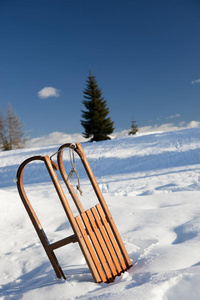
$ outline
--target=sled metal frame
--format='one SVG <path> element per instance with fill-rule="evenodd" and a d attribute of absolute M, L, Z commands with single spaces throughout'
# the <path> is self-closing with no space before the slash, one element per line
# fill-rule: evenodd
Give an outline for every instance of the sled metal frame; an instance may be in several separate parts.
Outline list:
<path fill-rule="evenodd" d="M 19 194 L 37 233 L 55 272 L 58 278 L 62 278 L 66 279 L 65 275 L 59 264 L 54 252 L 54 250 L 70 243 L 78 242 L 95 282 L 99 283 L 104 282 L 108 283 L 113 282 L 116 276 L 129 269 L 132 265 L 131 261 L 110 212 L 99 187 L 80 143 L 74 144 L 67 143 L 63 145 L 58 149 L 57 156 L 58 165 L 52 161 L 49 156 L 38 156 L 30 157 L 21 164 L 17 172 L 17 185 Z M 23 184 L 23 173 L 27 164 L 38 160 L 43 161 L 45 164 L 63 207 L 74 233 L 75 234 L 56 242 L 50 244 L 39 220 L 25 192 Z M 100 203 L 85 211 L 79 198 L 66 173 L 63 163 L 63 152 L 65 148 L 71 148 L 78 154 L 86 171 L 97 197 Z M 61 185 L 55 171 L 59 169 L 63 179 L 76 206 L 80 215 L 75 217 L 73 214 Z"/>

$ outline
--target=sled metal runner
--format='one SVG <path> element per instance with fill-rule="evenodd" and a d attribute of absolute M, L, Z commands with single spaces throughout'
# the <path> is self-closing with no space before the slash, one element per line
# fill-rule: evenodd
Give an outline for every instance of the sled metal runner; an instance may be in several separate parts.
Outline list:
<path fill-rule="evenodd" d="M 104 282 L 108 283 L 113 282 L 116 276 L 129 269 L 132 265 L 131 261 L 114 221 L 95 178 L 82 147 L 80 143 L 74 144 L 67 143 L 63 145 L 58 149 L 57 156 L 58 165 L 52 161 L 49 156 L 38 156 L 30 157 L 21 164 L 17 172 L 17 185 L 19 194 L 37 233 L 58 278 L 62 278 L 66 279 L 65 275 L 59 264 L 54 252 L 54 250 L 70 243 L 78 242 L 95 282 L 99 283 Z M 45 164 L 58 195 L 71 226 L 73 230 L 74 234 L 57 242 L 50 244 L 39 220 L 25 192 L 23 184 L 23 175 L 26 165 L 31 162 L 39 160 L 45 162 Z M 81 202 L 75 190 L 70 181 L 63 164 L 63 153 L 65 148 L 69 148 L 76 152 L 80 158 L 97 197 L 99 203 L 93 207 L 85 211 Z M 56 173 L 56 172 L 59 169 L 63 179 L 74 202 L 80 215 L 74 216 L 62 187 Z"/>

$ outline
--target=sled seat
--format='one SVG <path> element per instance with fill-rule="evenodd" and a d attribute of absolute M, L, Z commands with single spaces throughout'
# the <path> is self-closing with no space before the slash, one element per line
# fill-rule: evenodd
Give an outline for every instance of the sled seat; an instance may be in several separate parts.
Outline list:
<path fill-rule="evenodd" d="M 57 155 L 58 166 L 49 156 L 36 156 L 26 159 L 19 167 L 17 174 L 17 185 L 19 194 L 38 235 L 46 253 L 58 278 L 62 278 L 66 279 L 65 275 L 55 255 L 54 250 L 70 243 L 78 242 L 95 282 L 99 283 L 104 282 L 108 283 L 113 282 L 116 276 L 129 269 L 132 265 L 131 261 L 109 210 L 86 157 L 80 144 L 67 144 L 62 145 L 58 150 Z M 23 173 L 27 164 L 36 160 L 40 160 L 44 162 L 48 171 L 62 205 L 70 223 L 74 233 L 73 235 L 56 242 L 50 243 L 32 206 L 25 192 L 23 184 Z M 77 153 L 81 160 L 89 178 L 98 199 L 99 203 L 93 207 L 85 211 L 77 194 L 64 167 L 63 160 L 63 152 L 65 148 L 69 148 Z M 56 173 L 55 171 L 59 169 L 63 179 L 76 206 L 80 215 L 74 216 Z M 75 166 L 73 166 L 73 172 L 76 172 Z"/>
<path fill-rule="evenodd" d="M 106 282 L 112 281 L 118 275 L 127 270 L 129 266 L 127 267 L 113 234 L 109 224 L 103 211 L 99 204 L 94 207 L 81 214 L 83 225 L 79 216 L 75 218 L 88 249 L 98 271 L 101 281 Z"/>

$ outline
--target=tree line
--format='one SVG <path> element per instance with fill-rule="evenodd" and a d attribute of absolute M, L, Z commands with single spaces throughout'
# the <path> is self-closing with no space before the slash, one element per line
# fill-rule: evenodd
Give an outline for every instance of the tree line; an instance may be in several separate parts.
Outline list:
<path fill-rule="evenodd" d="M 85 110 L 81 110 L 82 115 L 81 123 L 84 129 L 83 135 L 85 138 L 89 138 L 91 142 L 96 141 L 101 141 L 109 139 L 114 130 L 114 124 L 109 116 L 109 109 L 107 105 L 107 102 L 102 95 L 102 91 L 99 87 L 95 77 L 89 70 L 89 75 L 86 81 L 86 87 L 83 92 L 83 96 L 84 100 L 82 102 L 85 107 Z M 27 140 L 25 137 L 25 133 L 20 119 L 17 115 L 13 110 L 9 103 L 5 116 L 2 112 L 0 106 L 0 150 L 10 150 L 19 148 L 23 148 Z M 132 119 L 131 128 L 128 134 L 130 135 L 138 133 L 138 128 L 134 119 Z"/>
<path fill-rule="evenodd" d="M 23 126 L 19 118 L 15 112 L 13 110 L 10 103 L 9 102 L 6 114 L 4 115 L 0 107 L 0 149 L 3 150 L 10 150 L 14 149 L 23 148 L 25 143 L 27 140 L 25 137 L 25 133 L 23 129 Z"/>

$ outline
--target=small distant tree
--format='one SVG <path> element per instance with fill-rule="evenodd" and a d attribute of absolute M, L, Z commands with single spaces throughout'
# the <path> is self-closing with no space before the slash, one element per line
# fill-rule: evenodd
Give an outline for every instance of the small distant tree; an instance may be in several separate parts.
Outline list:
<path fill-rule="evenodd" d="M 83 103 L 86 107 L 86 111 L 82 110 L 82 114 L 83 120 L 80 121 L 85 130 L 83 134 L 85 138 L 91 138 L 90 142 L 91 141 L 100 141 L 110 139 L 109 135 L 114 131 L 113 123 L 109 117 L 107 117 L 109 113 L 109 109 L 106 102 L 102 96 L 102 91 L 98 86 L 97 82 L 90 70 L 87 82 L 86 88 L 84 91 L 84 98 Z"/>
<path fill-rule="evenodd" d="M 2 149 L 5 150 L 10 150 L 19 148 L 23 148 L 24 145 L 27 140 L 24 136 L 25 136 L 25 132 L 23 131 L 23 127 L 18 116 L 17 115 L 12 109 L 11 105 L 9 104 L 8 103 L 7 115 L 6 113 L 6 118 L 3 120 L 3 118 L 0 118 L 3 121 L 0 124 L 1 128 L 2 128 L 1 133 L 1 137 Z"/>
<path fill-rule="evenodd" d="M 131 130 L 129 131 L 128 135 L 133 135 L 137 133 L 138 132 L 138 128 L 134 119 L 132 118 Z"/>
<path fill-rule="evenodd" d="M 1 109 L 1 106 L 0 109 L 0 149 L 3 149 L 4 141 L 4 136 L 5 136 L 4 132 L 5 128 L 4 119 Z"/>

